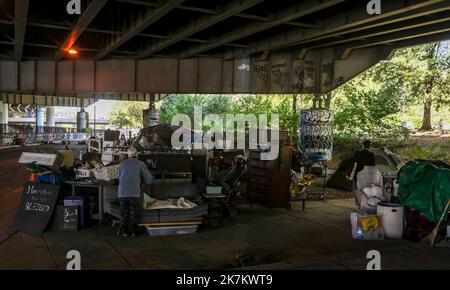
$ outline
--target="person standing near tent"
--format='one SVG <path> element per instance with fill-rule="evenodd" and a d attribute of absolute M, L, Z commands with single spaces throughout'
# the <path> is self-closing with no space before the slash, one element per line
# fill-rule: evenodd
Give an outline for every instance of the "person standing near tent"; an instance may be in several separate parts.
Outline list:
<path fill-rule="evenodd" d="M 374 153 L 370 152 L 371 143 L 368 139 L 363 142 L 362 150 L 356 151 L 353 157 L 354 166 L 350 175 L 348 178 L 350 180 L 354 180 L 353 184 L 355 188 L 356 186 L 357 173 L 363 170 L 365 166 L 375 166 L 375 157 Z"/>

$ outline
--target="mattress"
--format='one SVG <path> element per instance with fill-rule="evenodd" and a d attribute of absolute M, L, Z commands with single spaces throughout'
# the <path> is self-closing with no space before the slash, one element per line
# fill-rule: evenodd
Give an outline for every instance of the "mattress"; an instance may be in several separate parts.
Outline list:
<path fill-rule="evenodd" d="M 146 210 L 141 211 L 140 216 L 140 223 L 148 223 L 169 222 L 192 221 L 202 221 L 204 216 L 208 215 L 208 206 L 205 204 L 189 209 L 168 209 Z M 110 214 L 118 218 L 121 218 L 119 203 L 116 201 L 111 201 L 105 209 L 105 212 Z"/>

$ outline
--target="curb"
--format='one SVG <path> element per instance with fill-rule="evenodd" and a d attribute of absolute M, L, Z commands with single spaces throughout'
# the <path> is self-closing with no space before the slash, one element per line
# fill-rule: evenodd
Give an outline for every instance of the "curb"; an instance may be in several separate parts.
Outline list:
<path fill-rule="evenodd" d="M 34 143 L 36 144 L 32 144 L 18 145 L 14 145 L 0 146 L 0 150 L 14 148 L 27 147 L 38 146 L 42 144 L 38 143 Z"/>

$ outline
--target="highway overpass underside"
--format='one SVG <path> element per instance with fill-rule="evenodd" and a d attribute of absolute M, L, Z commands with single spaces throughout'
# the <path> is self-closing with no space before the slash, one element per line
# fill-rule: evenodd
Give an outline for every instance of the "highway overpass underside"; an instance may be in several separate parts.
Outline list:
<path fill-rule="evenodd" d="M 389 57 L 398 48 L 434 41 L 450 39 L 450 0 L 437 0 L 419 1 L 381 0 L 381 14 L 369 15 L 366 0 L 291 1 L 267 0 L 227 1 L 171 0 L 162 1 L 102 0 L 81 1 L 81 15 L 69 15 L 66 10 L 67 1 L 31 0 L 5 0 L 0 3 L 0 101 L 13 104 L 57 105 L 61 97 L 72 105 L 88 104 L 98 99 L 116 99 L 150 101 L 153 97 L 160 98 L 169 93 L 295 93 L 326 94 L 378 62 Z M 67 53 L 71 48 L 77 52 L 76 57 Z"/>

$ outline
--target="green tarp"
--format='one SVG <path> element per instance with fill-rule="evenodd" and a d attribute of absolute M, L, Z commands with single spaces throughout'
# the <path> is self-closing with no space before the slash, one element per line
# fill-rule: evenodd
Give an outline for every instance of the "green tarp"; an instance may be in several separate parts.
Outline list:
<path fill-rule="evenodd" d="M 450 198 L 450 169 L 440 168 L 428 162 L 421 162 L 411 161 L 404 166 L 401 170 L 399 181 L 398 198 L 404 205 L 415 209 L 424 214 L 427 219 L 434 222 L 438 222 L 447 202 Z"/>

